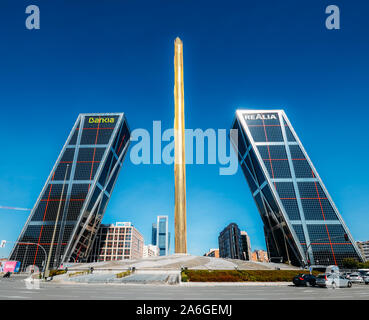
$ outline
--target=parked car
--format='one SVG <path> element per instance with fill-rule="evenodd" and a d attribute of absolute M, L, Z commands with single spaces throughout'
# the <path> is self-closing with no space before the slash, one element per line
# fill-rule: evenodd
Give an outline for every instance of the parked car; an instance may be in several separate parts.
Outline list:
<path fill-rule="evenodd" d="M 363 279 L 363 280 L 365 284 L 369 284 L 369 273 L 368 269 L 360 269 L 358 270 Z"/>
<path fill-rule="evenodd" d="M 351 281 L 353 283 L 362 283 L 364 282 L 363 278 L 360 274 L 355 272 L 356 273 L 352 273 L 348 275 L 347 279 Z"/>
<path fill-rule="evenodd" d="M 293 278 L 293 283 L 297 286 L 315 286 L 316 284 L 316 278 L 314 275 L 308 274 L 299 274 Z"/>
<path fill-rule="evenodd" d="M 339 287 L 341 288 L 346 287 L 350 288 L 352 286 L 352 282 L 349 280 L 338 274 L 334 273 L 332 274 L 322 274 L 317 276 L 316 280 L 316 284 L 320 287 L 330 287 L 334 288 Z"/>

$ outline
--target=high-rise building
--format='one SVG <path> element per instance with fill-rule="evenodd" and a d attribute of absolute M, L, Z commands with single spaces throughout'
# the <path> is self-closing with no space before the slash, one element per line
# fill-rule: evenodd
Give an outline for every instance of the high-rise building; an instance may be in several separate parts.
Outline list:
<path fill-rule="evenodd" d="M 369 261 L 369 241 L 358 241 L 357 244 L 363 256 L 366 261 Z"/>
<path fill-rule="evenodd" d="M 98 231 L 91 251 L 88 258 L 88 262 L 109 261 L 128 259 L 138 259 L 143 257 L 144 239 L 141 233 L 133 226 L 131 222 L 116 222 L 116 224 L 102 224 Z"/>
<path fill-rule="evenodd" d="M 157 225 L 158 224 L 154 223 L 152 225 L 152 245 L 156 246 L 157 244 Z"/>
<path fill-rule="evenodd" d="M 251 245 L 250 238 L 247 233 L 246 231 L 242 231 L 240 232 L 242 245 L 243 249 L 243 253 L 245 260 L 251 260 Z"/>
<path fill-rule="evenodd" d="M 242 245 L 241 234 L 237 224 L 231 223 L 221 232 L 218 238 L 219 246 L 219 254 L 221 258 L 227 258 L 245 260 L 243 252 L 244 251 Z"/>
<path fill-rule="evenodd" d="M 156 244 L 159 248 L 159 254 L 160 256 L 164 256 L 169 255 L 170 238 L 170 234 L 168 231 L 168 216 L 158 216 L 157 219 L 157 231 Z"/>
<path fill-rule="evenodd" d="M 108 114 L 80 114 L 77 119 L 53 168 L 10 255 L 10 259 L 20 261 L 22 265 L 22 271 L 29 265 L 37 265 L 41 270 L 45 265 L 51 249 L 51 256 L 49 268 L 58 267 L 62 262 L 77 261 L 85 261 L 87 257 L 104 214 L 129 145 L 130 133 L 124 113 L 110 113 Z"/>
<path fill-rule="evenodd" d="M 205 253 L 204 256 L 219 258 L 219 249 L 217 249 L 213 248 L 215 249 L 210 249 L 209 252 Z"/>
<path fill-rule="evenodd" d="M 314 264 L 327 265 L 342 265 L 342 260 L 348 256 L 362 261 L 362 256 L 348 229 L 292 126 L 283 110 L 237 110 L 236 115 L 232 128 L 238 130 L 238 136 L 237 141 L 231 133 L 231 140 L 237 152 L 240 164 L 247 181 L 263 222 L 267 248 L 271 260 L 280 258 L 284 261 L 290 261 L 296 265 Z M 330 143 L 323 139 L 317 143 Z"/>
<path fill-rule="evenodd" d="M 159 254 L 159 248 L 157 246 L 150 244 L 148 245 L 144 245 L 143 250 L 143 256 L 144 258 L 154 256 L 158 256 Z"/>

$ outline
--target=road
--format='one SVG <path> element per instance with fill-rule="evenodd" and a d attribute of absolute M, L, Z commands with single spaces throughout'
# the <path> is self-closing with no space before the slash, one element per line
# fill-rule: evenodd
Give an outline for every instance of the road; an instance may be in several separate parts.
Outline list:
<path fill-rule="evenodd" d="M 369 285 L 355 285 L 351 288 L 332 289 L 318 288 L 311 288 L 288 286 L 198 286 L 194 287 L 182 286 L 156 285 L 125 285 L 120 284 L 116 285 L 92 284 L 61 284 L 50 282 L 40 284 L 40 289 L 27 289 L 24 281 L 24 277 L 14 277 L 9 279 L 0 279 L 0 300 L 16 299 L 59 300 L 69 299 L 74 300 L 86 299 L 91 300 L 96 299 L 100 300 L 104 299 L 115 300 L 119 299 L 126 300 L 134 300 L 136 299 L 149 300 L 153 299 L 158 300 L 199 300 L 203 299 L 216 300 L 245 299 L 276 299 L 280 300 L 307 299 L 317 300 L 326 299 L 330 299 L 369 300 Z"/>

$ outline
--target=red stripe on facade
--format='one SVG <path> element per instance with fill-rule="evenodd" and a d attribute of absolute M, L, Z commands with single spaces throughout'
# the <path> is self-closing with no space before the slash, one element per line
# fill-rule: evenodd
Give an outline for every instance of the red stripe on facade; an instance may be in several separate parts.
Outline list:
<path fill-rule="evenodd" d="M 265 161 L 270 161 L 268 160 L 277 161 L 288 161 L 288 159 L 262 159 Z M 301 159 L 292 159 L 290 160 L 299 161 L 304 161 L 307 159 L 303 158 L 299 158 Z"/>
<path fill-rule="evenodd" d="M 281 127 L 281 126 L 280 124 L 270 125 L 266 125 L 264 124 L 264 120 L 261 121 L 263 121 L 263 125 L 248 125 L 248 127 Z M 287 123 L 286 125 L 283 125 L 287 127 Z"/>
<path fill-rule="evenodd" d="M 98 127 L 96 128 L 84 128 L 81 130 L 112 130 L 115 128 L 109 127 L 103 128 L 99 128 L 99 124 L 98 122 Z M 78 130 L 81 128 L 76 128 L 76 130 Z"/>
<path fill-rule="evenodd" d="M 326 198 L 301 198 L 299 199 L 306 200 L 313 200 L 324 199 L 328 199 Z M 297 198 L 292 197 L 290 198 L 279 198 L 282 200 L 297 200 Z"/>
<path fill-rule="evenodd" d="M 49 201 L 52 188 L 53 184 L 50 184 L 50 188 L 48 196 L 48 199 L 45 208 L 43 217 L 43 221 L 44 223 L 45 219 L 47 211 Z M 43 229 L 43 225 L 41 225 L 40 233 L 39 236 L 38 240 L 38 244 L 40 244 L 40 241 Z M 36 260 L 38 252 L 38 248 L 39 248 L 37 245 L 36 253 L 35 253 L 33 265 L 35 265 Z M 53 181 L 55 174 L 55 170 L 54 172 L 51 181 Z"/>
<path fill-rule="evenodd" d="M 94 165 L 95 155 L 96 151 L 96 147 L 97 146 L 95 146 L 93 156 L 91 168 L 90 174 L 90 178 L 89 180 L 93 179 L 92 178 L 93 171 Z M 95 140 L 95 145 L 98 145 L 97 144 L 99 133 L 99 124 L 101 123 L 98 123 L 98 124 Z M 89 184 L 88 191 L 90 188 L 91 184 Z M 99 118 L 100 120 L 100 117 Z"/>
<path fill-rule="evenodd" d="M 99 163 L 102 161 L 78 161 L 75 163 Z M 73 163 L 73 161 L 60 161 L 60 163 Z"/>
<path fill-rule="evenodd" d="M 269 155 L 269 159 L 268 159 L 270 163 L 272 174 L 273 180 L 274 178 L 274 172 L 271 158 L 269 145 L 267 145 L 268 153 Z M 266 130 L 264 120 L 262 120 L 263 124 L 264 130 L 266 141 L 267 142 L 269 142 L 268 139 Z M 276 189 L 276 185 L 274 181 L 274 185 Z"/>
<path fill-rule="evenodd" d="M 19 243 L 19 245 L 37 245 L 34 243 Z M 51 243 L 39 243 L 39 245 L 51 245 Z M 67 245 L 67 243 L 61 243 L 61 245 Z M 53 246 L 58 245 L 57 243 L 54 243 Z"/>
<path fill-rule="evenodd" d="M 117 152 L 117 156 L 118 155 L 124 141 L 125 135 L 124 135 L 121 142 Z"/>
<path fill-rule="evenodd" d="M 43 199 L 40 201 L 46 201 L 53 202 L 60 201 L 60 199 Z M 86 199 L 70 199 L 70 201 L 83 201 Z M 61 201 L 66 201 L 66 199 L 62 199 Z"/>
<path fill-rule="evenodd" d="M 337 264 L 333 248 L 332 244 L 331 239 L 327 225 L 326 223 L 325 225 L 328 237 L 332 252 L 333 257 L 335 264 L 336 266 Z M 319 201 L 320 206 L 321 208 L 322 214 L 324 221 L 326 220 L 325 217 L 324 212 L 320 198 L 319 192 L 318 190 L 316 181 L 314 181 L 315 186 L 317 194 Z M 312 175 L 314 179 L 315 177 L 313 170 L 312 169 Z"/>

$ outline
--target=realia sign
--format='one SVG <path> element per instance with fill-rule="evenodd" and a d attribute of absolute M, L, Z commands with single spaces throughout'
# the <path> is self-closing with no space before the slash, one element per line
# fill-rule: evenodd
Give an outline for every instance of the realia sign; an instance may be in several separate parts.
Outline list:
<path fill-rule="evenodd" d="M 246 120 L 277 120 L 277 116 L 274 114 L 246 114 L 245 117 Z"/>

